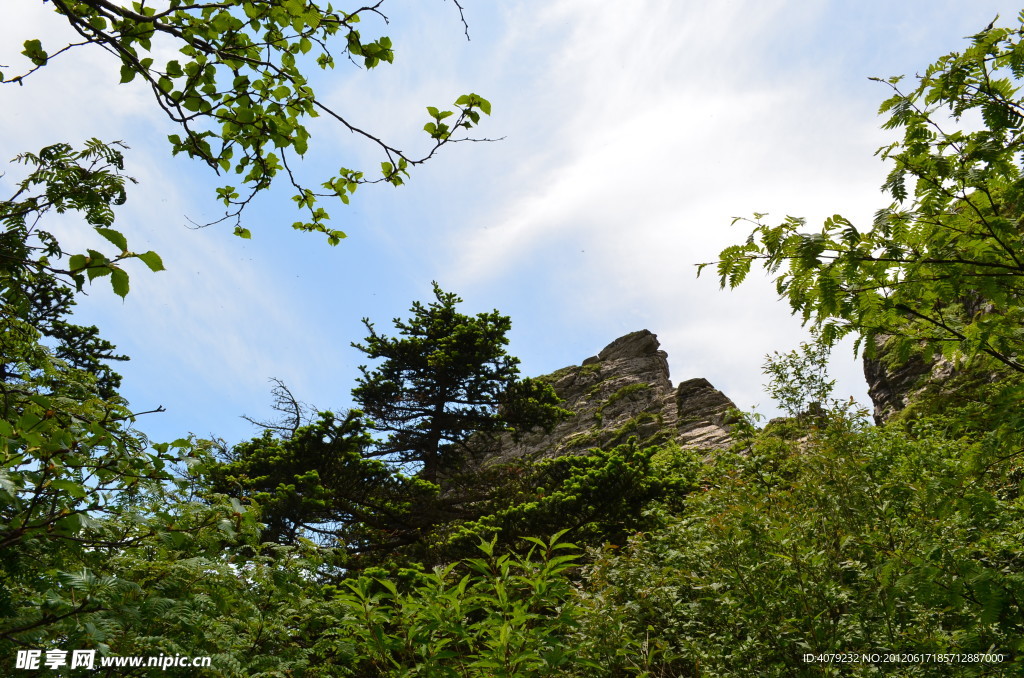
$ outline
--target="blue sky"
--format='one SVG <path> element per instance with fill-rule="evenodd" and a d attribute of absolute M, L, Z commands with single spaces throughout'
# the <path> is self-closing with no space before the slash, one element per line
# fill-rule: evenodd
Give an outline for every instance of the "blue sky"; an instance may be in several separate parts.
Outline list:
<path fill-rule="evenodd" d="M 94 136 L 128 143 L 127 171 L 139 180 L 117 220 L 134 250 L 158 250 L 169 270 L 156 275 L 136 270 L 125 302 L 99 284 L 79 303 L 78 320 L 96 325 L 133 360 L 122 367 L 125 394 L 137 411 L 163 405 L 168 412 L 144 417 L 137 426 L 159 441 L 192 433 L 238 441 L 255 433 L 239 415 L 268 416 L 270 377 L 282 378 L 299 398 L 320 408 L 345 409 L 361 357 L 349 344 L 364 337 L 360 318 L 369 317 L 383 330 L 415 300 L 428 300 L 432 280 L 465 298 L 465 313 L 498 309 L 512 317 L 511 349 L 529 376 L 579 362 L 622 334 L 645 327 L 659 335 L 676 381 L 703 375 L 745 409 L 775 412 L 761 385 L 764 354 L 793 349 L 806 335 L 762 275 L 735 292 L 719 292 L 713 274 L 697 279 L 694 265 L 748 234 L 730 219 L 758 212 L 804 216 L 813 224 L 836 212 L 864 224 L 885 201 L 879 190 L 886 168 L 872 153 L 893 136 L 878 129 L 877 106 L 888 92 L 868 76 L 914 75 L 1000 14 L 1005 25 L 1013 22 L 1020 8 L 1007 2 L 817 2 L 636 0 L 615 5 L 577 0 L 463 2 L 472 40 L 466 42 L 455 6 L 442 0 L 392 0 L 383 7 L 392 22 L 363 28 L 393 38 L 396 62 L 367 72 L 344 64 L 314 81 L 323 98 L 402 149 L 427 148 L 425 105 L 443 106 L 471 90 L 490 99 L 494 112 L 479 131 L 502 142 L 451 146 L 399 188 L 361 187 L 349 207 L 334 206 L 335 225 L 350 235 L 337 248 L 288 227 L 297 217 L 284 190 L 263 197 L 245 216 L 254 239 L 241 241 L 223 227 L 191 231 L 185 224 L 219 217 L 212 190 L 221 183 L 204 166 L 170 155 L 164 138 L 172 131 L 140 87 L 118 85 L 118 67 L 99 49 L 56 60 L 21 86 L 0 86 L 0 157 Z M 0 29 L 0 63 L 16 71 L 22 41 L 35 36 L 54 48 L 69 32 L 39 0 L 12 0 Z M 302 171 L 312 179 L 339 167 L 377 167 L 373 149 L 319 120 Z M 839 393 L 867 402 L 860 366 L 846 346 L 832 360 Z M 72 219 L 52 226 L 71 248 L 94 242 Z"/>

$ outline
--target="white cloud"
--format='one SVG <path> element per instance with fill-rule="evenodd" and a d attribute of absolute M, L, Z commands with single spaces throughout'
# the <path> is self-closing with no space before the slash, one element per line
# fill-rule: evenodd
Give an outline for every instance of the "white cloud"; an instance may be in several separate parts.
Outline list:
<path fill-rule="evenodd" d="M 653 1 L 631 4 L 629 11 L 601 12 L 585 1 L 565 0 L 531 14 L 520 5 L 508 14 L 507 38 L 501 44 L 506 54 L 520 55 L 522 41 L 552 47 L 528 78 L 514 69 L 517 79 L 495 97 L 516 110 L 507 153 L 489 182 L 496 201 L 473 206 L 480 218 L 472 218 L 448 240 L 457 288 L 513 289 L 523 279 L 548 279 L 554 294 L 537 300 L 535 311 L 564 332 L 622 333 L 646 326 L 659 333 L 678 379 L 706 375 L 744 406 L 764 403 L 760 371 L 765 353 L 792 349 L 806 335 L 767 280 L 754 275 L 742 290 L 718 292 L 713 269 L 706 280 L 694 281 L 696 263 L 713 260 L 721 248 L 743 238 L 750 228 L 728 228 L 730 218 L 767 210 L 777 219 L 789 213 L 806 216 L 812 224 L 838 211 L 863 223 L 882 201 L 878 188 L 884 169 L 871 154 L 883 140 L 872 113 L 876 103 L 830 87 L 835 63 L 787 62 L 783 72 L 773 60 L 773 41 L 802 30 L 816 30 L 822 4 L 800 13 L 787 3 L 722 3 L 702 5 Z M 843 348 L 834 361 L 843 389 L 864 398 L 860 367 Z M 494 59 L 511 69 L 514 57 Z"/>

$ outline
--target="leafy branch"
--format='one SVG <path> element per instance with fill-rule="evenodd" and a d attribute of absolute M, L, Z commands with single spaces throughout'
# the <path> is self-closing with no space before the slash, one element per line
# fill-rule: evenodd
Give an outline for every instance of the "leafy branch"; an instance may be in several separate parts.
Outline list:
<path fill-rule="evenodd" d="M 270 188 L 276 177 L 284 171 L 295 191 L 293 199 L 306 216 L 292 225 L 297 230 L 322 232 L 333 246 L 346 234 L 328 227 L 329 213 L 318 204 L 321 198 L 338 198 L 345 204 L 359 185 L 385 182 L 399 187 L 411 168 L 429 161 L 442 146 L 465 141 L 493 141 L 464 135 L 490 113 L 490 103 L 475 93 L 458 96 L 451 111 L 428 107 L 431 119 L 425 126 L 432 144 L 418 155 L 400 149 L 360 126 L 319 97 L 311 85 L 307 65 L 312 62 L 324 70 L 334 68 L 338 53 L 368 69 L 394 60 L 391 38 L 364 39 L 357 27 L 365 16 L 377 16 L 387 23 L 382 0 L 345 13 L 311 0 L 285 0 L 281 2 L 174 0 L 161 12 L 140 2 L 125 3 L 108 0 L 52 0 L 53 7 L 83 39 L 49 53 L 37 38 L 25 41 L 23 53 L 33 66 L 21 75 L 0 78 L 1 83 L 20 83 L 59 56 L 87 44 L 98 45 L 121 63 L 121 83 L 139 78 L 148 85 L 158 106 L 181 131 L 168 137 L 173 154 L 183 153 L 204 162 L 218 174 L 239 175 L 241 189 L 228 183 L 216 191 L 226 210 L 224 217 L 210 223 L 233 222 L 235 235 L 248 238 L 252 233 L 241 225 L 242 213 L 255 196 Z M 322 114 L 377 148 L 383 156 L 378 176 L 343 167 L 315 190 L 296 178 L 291 168 L 307 153 L 310 137 L 307 121 Z M 154 45 L 173 48 L 181 56 L 158 65 L 153 56 Z M 468 37 L 468 28 L 461 3 L 455 2 Z M 454 114 L 454 123 L 441 121 Z"/>
<path fill-rule="evenodd" d="M 745 242 L 722 250 L 718 261 L 699 265 L 698 272 L 715 265 L 722 288 L 742 284 L 754 263 L 760 263 L 774 278 L 777 290 L 828 345 L 849 332 L 857 334 L 857 345 L 874 351 L 877 338 L 893 342 L 898 355 L 932 346 L 953 360 L 986 354 L 1014 371 L 1024 372 L 1024 336 L 1019 329 L 1024 319 L 1024 235 L 1020 227 L 1024 213 L 1024 185 L 1018 156 L 1024 146 L 1024 103 L 1018 94 L 1024 73 L 1024 13 L 1017 29 L 989 28 L 973 36 L 969 48 L 943 57 L 930 66 L 908 93 L 899 87 L 902 78 L 874 79 L 887 85 L 893 93 L 879 109 L 888 116 L 882 128 L 903 131 L 902 139 L 881 147 L 875 155 L 894 163 L 882 187 L 895 201 L 877 212 L 869 229 L 859 229 L 839 214 L 828 218 L 818 232 L 806 232 L 804 220 L 790 216 L 777 226 L 763 223 L 764 214 L 754 214 L 753 230 Z M 986 125 L 976 130 L 961 123 L 965 115 L 978 112 Z"/>

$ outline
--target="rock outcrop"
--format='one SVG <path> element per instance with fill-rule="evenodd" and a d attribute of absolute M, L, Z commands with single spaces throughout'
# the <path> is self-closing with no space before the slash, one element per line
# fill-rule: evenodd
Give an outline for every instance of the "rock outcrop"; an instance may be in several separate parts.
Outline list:
<path fill-rule="evenodd" d="M 864 373 L 868 388 L 868 394 L 874 406 L 873 416 L 876 424 L 880 425 L 894 415 L 908 406 L 914 394 L 930 381 L 930 375 L 935 365 L 916 355 L 900 365 L 890 365 L 886 359 L 885 337 L 876 337 L 875 357 L 870 358 L 865 355 L 863 361 Z"/>
<path fill-rule="evenodd" d="M 871 358 L 865 356 L 863 363 L 868 392 L 874 406 L 874 421 L 879 425 L 895 417 L 913 416 L 941 410 L 977 399 L 981 389 L 986 385 L 1009 378 L 1020 379 L 1004 367 L 981 355 L 969 365 L 956 366 L 950 359 L 937 355 L 928 361 L 920 355 L 911 355 L 906 361 L 894 362 L 891 358 L 886 336 L 881 335 L 875 339 L 875 355 Z"/>
<path fill-rule="evenodd" d="M 563 368 L 540 378 L 552 384 L 567 408 L 577 414 L 560 424 L 549 434 L 532 434 L 515 441 L 508 439 L 502 441 L 499 458 L 509 459 L 526 455 L 555 456 L 584 452 L 595 447 L 607 449 L 636 436 L 640 444 L 654 444 L 675 440 L 682 446 L 710 450 L 726 448 L 730 443 L 728 413 L 736 407 L 731 400 L 702 378 L 688 379 L 674 388 L 670 380 L 667 354 L 660 349 L 657 336 L 646 329 L 616 339 L 598 354 L 583 361 L 581 365 Z"/>

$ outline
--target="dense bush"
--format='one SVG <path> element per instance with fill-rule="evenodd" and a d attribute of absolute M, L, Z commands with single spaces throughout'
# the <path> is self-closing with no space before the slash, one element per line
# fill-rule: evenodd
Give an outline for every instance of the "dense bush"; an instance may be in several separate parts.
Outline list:
<path fill-rule="evenodd" d="M 578 555 L 556 535 L 547 541 L 531 538 L 532 549 L 522 558 L 496 552 L 493 543 L 481 545 L 482 557 L 472 558 L 430 572 L 408 571 L 393 579 L 366 576 L 350 579 L 337 588 L 331 587 L 328 608 L 333 612 L 335 622 L 316 646 L 327 656 L 333 656 L 343 676 L 442 676 L 475 677 L 549 676 L 588 663 L 566 643 L 575 624 L 571 584 L 567 575 Z"/>
<path fill-rule="evenodd" d="M 588 609 L 581 632 L 586 636 L 626 637 L 660 655 L 660 666 L 671 675 L 793 675 L 805 668 L 804 652 L 1003 653 L 1004 663 L 957 665 L 957 675 L 1008 675 L 1024 666 L 1024 547 L 1024 505 L 1020 497 L 1020 461 L 1016 456 L 1002 457 L 987 438 L 953 438 L 945 434 L 948 422 L 938 418 L 918 422 L 912 431 L 868 427 L 860 417 L 834 409 L 801 439 L 759 433 L 741 453 L 720 456 L 707 470 L 702 490 L 691 495 L 682 514 L 671 518 L 666 529 L 638 537 L 622 552 L 606 551 L 589 570 L 582 604 Z M 905 675 L 935 675 L 936 665 L 922 662 L 894 667 L 858 667 L 866 673 L 895 670 Z M 637 658 L 618 657 L 623 670 Z"/>

